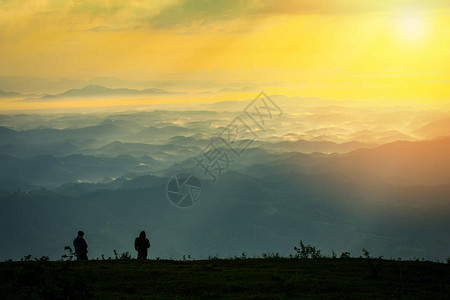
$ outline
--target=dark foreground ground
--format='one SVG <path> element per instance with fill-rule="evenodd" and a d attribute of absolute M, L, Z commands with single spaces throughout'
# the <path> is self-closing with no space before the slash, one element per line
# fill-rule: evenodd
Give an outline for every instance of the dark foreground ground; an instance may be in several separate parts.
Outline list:
<path fill-rule="evenodd" d="M 396 261 L 351 258 L 353 259 L 248 259 L 189 261 L 153 260 L 143 262 L 135 260 L 117 260 L 74 262 L 52 262 L 42 261 L 6 262 L 0 263 L 0 299 L 128 299 L 201 298 L 206 299 L 219 297 L 223 298 L 274 299 L 304 298 L 327 299 L 343 298 L 350 299 L 450 299 L 450 264 L 426 262 Z"/>

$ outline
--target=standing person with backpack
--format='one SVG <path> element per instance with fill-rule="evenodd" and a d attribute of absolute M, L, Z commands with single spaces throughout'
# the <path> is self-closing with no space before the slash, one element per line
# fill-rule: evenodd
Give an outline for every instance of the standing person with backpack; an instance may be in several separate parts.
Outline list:
<path fill-rule="evenodd" d="M 148 248 L 150 248 L 150 244 L 149 239 L 146 238 L 146 234 L 144 230 L 142 230 L 139 236 L 135 240 L 135 248 L 138 253 L 138 259 L 147 259 L 148 252 Z"/>

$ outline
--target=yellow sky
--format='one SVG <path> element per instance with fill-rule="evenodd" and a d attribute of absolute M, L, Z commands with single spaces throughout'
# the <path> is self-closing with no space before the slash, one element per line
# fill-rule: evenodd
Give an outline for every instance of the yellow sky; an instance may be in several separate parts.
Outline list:
<path fill-rule="evenodd" d="M 295 96 L 311 96 L 332 99 L 357 99 L 369 101 L 399 99 L 434 103 L 450 101 L 450 1 L 433 0 L 427 1 L 386 0 L 368 1 L 361 0 L 237 1 L 204 0 L 192 1 L 173 0 L 169 1 L 108 0 L 88 1 L 65 0 L 57 1 L 0 0 L 0 76 L 36 77 L 54 80 L 69 78 L 86 80 L 103 76 L 120 78 L 126 81 L 142 81 L 167 80 L 177 82 L 196 80 L 200 82 L 209 81 L 217 83 L 217 91 L 224 82 L 233 82 L 237 87 L 250 85 L 276 93 Z M 196 97 L 196 92 L 214 90 L 214 86 L 200 86 L 191 89 L 185 100 L 190 101 Z M 247 97 L 249 93 L 234 94 L 234 98 Z"/>

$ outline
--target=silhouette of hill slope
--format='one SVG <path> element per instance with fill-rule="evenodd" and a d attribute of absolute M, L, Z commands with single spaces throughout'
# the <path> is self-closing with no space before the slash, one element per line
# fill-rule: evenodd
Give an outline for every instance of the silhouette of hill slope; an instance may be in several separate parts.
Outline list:
<path fill-rule="evenodd" d="M 360 176 L 379 176 L 400 182 L 415 184 L 427 184 L 434 185 L 450 183 L 450 172 L 448 172 L 448 166 L 450 166 L 450 138 L 445 138 L 428 141 L 413 142 L 401 141 L 380 146 L 373 149 L 357 150 L 345 156 L 342 160 L 341 164 L 345 170 L 352 170 L 360 174 Z"/>
<path fill-rule="evenodd" d="M 422 138 L 425 138 L 430 139 L 439 137 L 450 136 L 450 117 L 449 119 L 445 119 L 432 122 L 424 126 L 413 131 L 413 134 Z"/>
<path fill-rule="evenodd" d="M 269 143 L 261 145 L 261 149 L 274 150 L 288 152 L 293 152 L 291 151 L 306 153 L 318 152 L 325 153 L 345 153 L 361 148 L 366 148 L 373 147 L 373 145 L 352 141 L 352 142 L 341 143 L 337 143 L 328 141 L 313 141 L 297 140 L 299 141 L 291 142 L 286 141 L 275 143 Z"/>
<path fill-rule="evenodd" d="M 274 154 L 270 164 L 260 163 L 259 169 L 253 172 L 249 169 L 243 171 L 251 175 L 259 177 L 263 174 L 275 174 L 292 171 L 310 174 L 310 173 L 333 172 L 345 174 L 351 180 L 377 181 L 381 180 L 414 185 L 441 185 L 450 183 L 450 174 L 447 169 L 450 164 L 450 138 L 443 138 L 427 141 L 414 142 L 402 141 L 387 144 L 369 149 L 359 149 L 342 155 L 328 155 L 306 154 L 294 152 L 278 154 Z"/>

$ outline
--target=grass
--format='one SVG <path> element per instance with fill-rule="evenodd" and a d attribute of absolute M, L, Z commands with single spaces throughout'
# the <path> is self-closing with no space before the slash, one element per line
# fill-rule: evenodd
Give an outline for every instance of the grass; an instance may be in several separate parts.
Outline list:
<path fill-rule="evenodd" d="M 196 260 L 179 261 L 175 260 L 155 260 L 139 261 L 131 259 L 50 262 L 45 260 L 37 261 L 6 262 L 0 263 L 0 299 L 178 299 L 182 298 L 205 299 L 215 298 L 234 299 L 238 298 L 255 299 L 289 299 L 294 298 L 317 299 L 333 299 L 337 298 L 350 299 L 448 299 L 450 292 L 450 264 L 422 261 L 402 261 L 367 258 L 352 258 L 340 259 L 324 258 L 310 259 L 284 258 L 269 256 L 265 258 L 247 258 Z"/>

